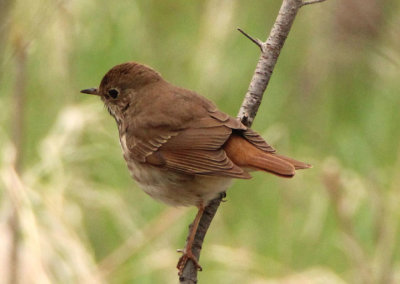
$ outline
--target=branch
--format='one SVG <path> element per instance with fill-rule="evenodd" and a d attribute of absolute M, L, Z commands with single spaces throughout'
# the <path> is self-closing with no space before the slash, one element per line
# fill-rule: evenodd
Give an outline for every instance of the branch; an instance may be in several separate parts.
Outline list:
<path fill-rule="evenodd" d="M 252 124 L 261 102 L 265 90 L 268 84 L 279 55 L 282 48 L 287 37 L 293 22 L 298 11 L 302 4 L 302 0 L 284 0 L 280 9 L 279 13 L 268 38 L 264 45 L 266 46 L 261 54 L 247 92 L 239 112 L 238 116 L 245 125 L 250 127 Z"/>
<path fill-rule="evenodd" d="M 239 112 L 238 116 L 245 125 L 250 127 L 255 117 L 263 96 L 265 90 L 268 84 L 279 55 L 282 48 L 291 28 L 292 24 L 299 9 L 303 4 L 302 0 L 283 0 L 279 13 L 268 38 L 265 43 L 251 37 L 241 30 L 238 30 L 261 48 L 261 54 L 247 92 Z M 223 196 L 213 200 L 206 208 L 200 221 L 199 228 L 196 234 L 193 246 L 193 254 L 199 259 L 201 249 L 203 241 L 209 226 L 219 206 Z M 197 283 L 197 271 L 192 261 L 188 261 L 179 280 L 182 283 L 188 284 Z"/>
<path fill-rule="evenodd" d="M 319 3 L 326 1 L 327 0 L 309 0 L 311 1 L 306 1 L 301 4 L 301 8 L 303 6 L 314 4 Z"/>
<path fill-rule="evenodd" d="M 264 43 L 258 39 L 252 37 L 242 30 L 243 29 L 238 28 L 237 30 L 240 32 L 249 39 L 253 42 L 260 48 L 261 52 L 263 52 L 263 45 Z"/>
<path fill-rule="evenodd" d="M 226 194 L 222 194 L 221 196 L 211 201 L 205 209 L 204 211 L 197 230 L 192 248 L 192 252 L 199 261 L 202 246 L 205 236 L 210 225 L 214 217 L 221 202 L 225 195 Z M 182 274 L 179 279 L 180 283 L 189 284 L 193 284 L 197 283 L 197 269 L 191 260 L 186 263 L 186 264 Z M 190 228 L 191 224 L 189 227 L 189 231 L 190 233 Z M 189 233 L 187 239 L 189 238 Z"/>

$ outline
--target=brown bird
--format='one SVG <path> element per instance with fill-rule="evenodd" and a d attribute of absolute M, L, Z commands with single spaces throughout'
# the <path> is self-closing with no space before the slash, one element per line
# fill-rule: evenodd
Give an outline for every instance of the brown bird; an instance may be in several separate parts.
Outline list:
<path fill-rule="evenodd" d="M 310 168 L 310 165 L 275 153 L 274 149 L 256 132 L 242 124 L 239 120 L 219 111 L 212 102 L 192 91 L 175 86 L 163 79 L 160 74 L 151 68 L 135 62 L 129 62 L 113 67 L 103 78 L 99 88 L 84 89 L 80 92 L 99 96 L 117 123 L 123 155 L 132 176 L 144 191 L 153 198 L 174 206 L 196 206 L 198 210 L 187 244 L 177 265 L 180 275 L 186 263 L 190 258 L 200 270 L 201 268 L 192 252 L 192 245 L 200 219 L 206 205 L 229 187 L 232 178 L 247 179 L 251 178 L 250 171 L 264 171 L 283 177 L 294 177 L 295 170 Z"/>

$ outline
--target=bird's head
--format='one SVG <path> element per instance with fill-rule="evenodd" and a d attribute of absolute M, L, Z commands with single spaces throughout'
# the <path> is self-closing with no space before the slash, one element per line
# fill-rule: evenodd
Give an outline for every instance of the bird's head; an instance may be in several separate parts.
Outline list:
<path fill-rule="evenodd" d="M 129 62 L 121 64 L 115 66 L 106 73 L 101 81 L 99 88 L 92 88 L 81 90 L 82 93 L 100 96 L 101 99 L 111 114 L 115 117 L 128 108 L 131 102 L 135 100 L 136 95 L 140 89 L 151 84 L 162 80 L 161 76 L 158 72 L 147 66 L 134 62 Z"/>

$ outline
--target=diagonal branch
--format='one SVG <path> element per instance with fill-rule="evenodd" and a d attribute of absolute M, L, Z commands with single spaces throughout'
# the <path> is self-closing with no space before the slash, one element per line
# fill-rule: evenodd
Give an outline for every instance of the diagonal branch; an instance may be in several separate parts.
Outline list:
<path fill-rule="evenodd" d="M 281 50 L 288 35 L 298 10 L 304 5 L 311 4 L 310 2 L 304 2 L 301 0 L 283 0 L 279 13 L 268 38 L 266 42 L 263 42 L 250 36 L 246 33 L 239 29 L 239 31 L 253 42 L 259 46 L 261 50 L 261 54 L 247 92 L 239 112 L 238 116 L 245 125 L 249 127 L 251 126 L 261 102 L 265 90 L 268 84 L 279 55 Z M 202 244 L 210 224 L 221 202 L 223 195 L 221 197 L 214 200 L 206 207 L 200 222 L 195 238 L 193 246 L 193 252 L 197 259 L 199 259 Z M 180 278 L 180 283 L 191 284 L 197 283 L 197 271 L 192 261 L 188 261 Z"/>
<path fill-rule="evenodd" d="M 261 53 L 247 92 L 241 107 L 239 111 L 238 116 L 245 125 L 249 127 L 251 126 L 258 110 L 265 90 L 268 84 L 279 55 L 281 50 L 288 35 L 296 15 L 303 2 L 300 0 L 283 0 L 283 2 L 269 36 L 266 42 L 264 43 L 265 47 Z"/>
<path fill-rule="evenodd" d="M 256 38 L 254 38 L 245 32 L 240 28 L 236 29 L 240 32 L 250 40 L 253 42 L 260 48 L 261 52 L 263 52 L 263 48 L 264 44 L 263 42 Z"/>
<path fill-rule="evenodd" d="M 325 0 L 311 0 L 309 1 L 305 1 L 300 5 L 303 6 L 319 3 L 327 1 Z"/>

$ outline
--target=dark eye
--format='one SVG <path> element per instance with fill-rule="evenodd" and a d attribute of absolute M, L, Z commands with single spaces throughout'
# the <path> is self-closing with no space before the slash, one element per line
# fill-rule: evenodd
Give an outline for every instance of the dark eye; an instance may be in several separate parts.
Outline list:
<path fill-rule="evenodd" d="M 114 89 L 110 89 L 108 92 L 109 96 L 113 98 L 114 99 L 116 99 L 117 98 L 119 93 L 118 90 Z"/>

